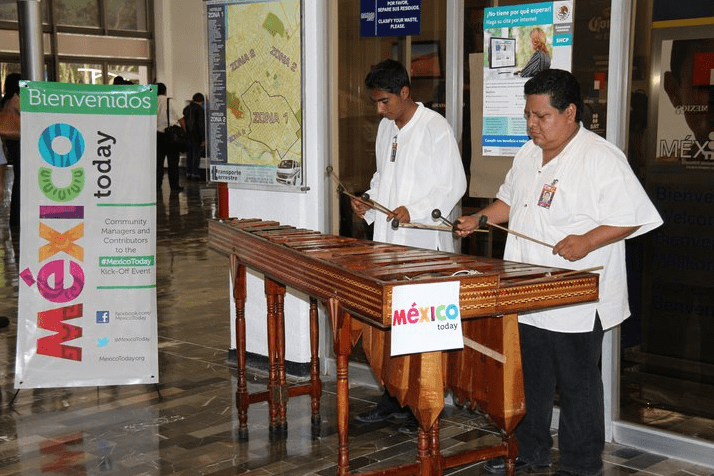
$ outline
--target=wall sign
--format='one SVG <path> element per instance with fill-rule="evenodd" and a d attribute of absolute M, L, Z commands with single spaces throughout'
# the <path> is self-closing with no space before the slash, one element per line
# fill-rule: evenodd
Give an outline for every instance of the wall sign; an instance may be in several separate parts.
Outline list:
<path fill-rule="evenodd" d="M 360 32 L 362 37 L 419 35 L 421 31 L 421 0 L 360 0 Z"/>

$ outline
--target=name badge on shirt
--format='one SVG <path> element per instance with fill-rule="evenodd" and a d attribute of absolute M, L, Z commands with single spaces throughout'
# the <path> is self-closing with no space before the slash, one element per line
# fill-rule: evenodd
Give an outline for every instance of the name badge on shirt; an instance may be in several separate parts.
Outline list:
<path fill-rule="evenodd" d="M 538 203 L 538 206 L 549 209 L 551 205 L 553 198 L 557 188 L 554 184 L 544 184 L 543 189 L 542 189 Z"/>

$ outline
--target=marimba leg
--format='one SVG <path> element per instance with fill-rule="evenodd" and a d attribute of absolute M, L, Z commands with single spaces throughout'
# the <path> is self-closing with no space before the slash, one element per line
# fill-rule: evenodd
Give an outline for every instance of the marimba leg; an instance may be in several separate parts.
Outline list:
<path fill-rule="evenodd" d="M 429 431 L 430 456 L 432 457 L 434 473 L 439 475 L 443 474 L 444 468 L 444 460 L 440 450 L 440 435 L 439 437 L 440 426 L 439 419 L 437 419 Z"/>
<path fill-rule="evenodd" d="M 310 309 L 309 313 L 310 319 L 310 338 L 311 356 L 310 379 L 310 390 L 311 400 L 312 418 L 311 418 L 313 430 L 318 429 L 321 423 L 320 408 L 320 400 L 322 392 L 322 383 L 320 378 L 319 363 L 319 329 L 317 300 L 314 298 L 310 298 Z"/>
<path fill-rule="evenodd" d="M 348 430 L 349 418 L 349 393 L 348 370 L 348 357 L 352 348 L 350 334 L 350 326 L 351 316 L 342 307 L 336 299 L 330 299 L 327 306 L 333 330 L 334 350 L 336 357 L 337 415 L 338 437 L 338 467 L 337 472 L 338 476 L 346 476 L 350 474 L 349 468 Z"/>
<path fill-rule="evenodd" d="M 505 471 L 507 476 L 515 476 L 515 460 L 518 454 L 518 443 L 513 433 L 509 433 L 504 438 L 504 443 L 507 445 L 508 451 L 507 455 L 505 459 Z"/>
<path fill-rule="evenodd" d="M 234 255 L 230 256 L 230 269 L 233 281 L 233 295 L 236 314 L 235 327 L 236 325 L 236 353 L 238 380 L 238 385 L 236 393 L 236 404 L 238 412 L 238 418 L 239 422 L 238 435 L 240 439 L 248 439 L 247 413 L 250 402 L 247 386 L 246 369 L 246 365 L 245 304 L 247 295 L 246 286 L 246 270 L 244 266 L 239 263 Z"/>
<path fill-rule="evenodd" d="M 424 430 L 420 422 L 418 434 L 417 464 L 419 468 L 419 476 L 439 476 L 443 474 L 445 465 L 440 451 L 439 426 L 439 420 L 437 419 L 429 430 Z"/>
<path fill-rule="evenodd" d="M 268 397 L 270 416 L 270 423 L 269 430 L 270 434 L 283 434 L 287 432 L 286 414 L 287 388 L 285 380 L 284 345 L 284 302 L 285 286 L 265 277 L 264 284 L 267 303 L 267 324 L 269 372 Z"/>

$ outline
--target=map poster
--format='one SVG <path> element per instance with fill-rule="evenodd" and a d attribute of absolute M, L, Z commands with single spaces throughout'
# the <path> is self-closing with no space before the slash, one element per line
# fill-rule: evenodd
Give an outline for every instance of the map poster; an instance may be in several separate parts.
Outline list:
<path fill-rule="evenodd" d="M 573 24 L 573 0 L 558 0 L 558 1 L 489 8 L 484 9 L 483 114 L 482 139 L 482 151 L 484 156 L 514 156 L 520 146 L 529 140 L 523 115 L 525 102 L 523 88 L 528 79 L 544 69 L 553 68 L 571 71 Z"/>
<path fill-rule="evenodd" d="M 207 113 L 209 128 L 209 179 L 242 188 L 284 191 L 304 191 L 304 172 L 302 148 L 302 97 L 301 0 L 207 0 L 206 5 L 210 94 Z"/>
<path fill-rule="evenodd" d="M 156 288 L 156 216 L 155 161 L 146 159 L 155 155 L 157 94 L 154 86 L 118 86 L 70 84 L 22 81 L 20 90 L 22 138 L 21 223 L 17 341 L 15 389 L 159 383 Z"/>

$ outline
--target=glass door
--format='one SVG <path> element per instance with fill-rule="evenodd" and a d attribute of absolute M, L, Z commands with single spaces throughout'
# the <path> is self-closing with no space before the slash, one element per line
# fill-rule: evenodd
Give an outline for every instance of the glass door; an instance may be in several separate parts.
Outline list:
<path fill-rule="evenodd" d="M 334 3 L 332 17 L 337 23 L 337 40 L 336 65 L 332 70 L 337 80 L 337 90 L 332 97 L 337 97 L 338 103 L 333 110 L 337 118 L 337 146 L 333 148 L 337 158 L 332 165 L 341 182 L 352 194 L 361 194 L 369 188 L 369 182 L 376 168 L 374 149 L 377 130 L 380 119 L 364 81 L 372 66 L 387 58 L 401 61 L 410 73 L 412 98 L 443 114 L 445 110 L 445 85 L 447 73 L 445 69 L 446 41 L 446 10 L 447 0 L 421 0 L 421 30 L 420 35 L 364 37 L 360 35 L 360 0 L 341 0 Z M 339 234 L 364 239 L 372 239 L 372 228 L 352 213 L 348 196 L 335 192 L 334 202 L 339 203 Z M 359 344 L 352 352 L 350 359 L 361 364 L 367 364 Z M 374 378 L 370 370 L 362 372 L 351 369 L 352 374 L 367 380 Z M 334 191 L 338 188 L 334 180 L 331 184 Z"/>
<path fill-rule="evenodd" d="M 372 66 L 385 59 L 391 58 L 403 63 L 411 73 L 412 95 L 415 100 L 442 113 L 445 108 L 446 0 L 421 0 L 421 33 L 414 36 L 395 36 L 361 37 L 360 32 L 360 0 L 341 0 L 335 4 L 337 11 L 335 17 L 338 24 L 338 46 L 336 71 L 338 86 L 338 157 L 336 169 L 341 182 L 353 193 L 361 193 L 368 189 L 370 179 L 375 170 L 374 143 L 380 118 L 364 84 L 364 79 Z M 339 199 L 340 218 L 339 234 L 361 238 L 371 238 L 371 231 L 360 218 L 353 217 L 347 196 L 342 195 Z"/>
<path fill-rule="evenodd" d="M 714 297 L 711 266 L 714 261 L 714 248 L 705 244 L 714 242 L 714 202 L 701 198 L 710 194 L 714 170 L 714 84 L 711 75 L 714 52 L 714 4 L 707 2 L 686 5 L 670 0 L 637 0 L 632 28 L 633 37 L 628 154 L 633 167 L 640 171 L 647 189 L 665 224 L 628 249 L 628 261 L 639 267 L 643 280 L 630 280 L 632 316 L 622 327 L 622 348 L 619 354 L 619 417 L 615 426 L 616 438 L 624 442 L 635 441 L 668 454 L 675 448 L 676 456 L 714 466 L 714 347 L 710 338 L 714 329 Z"/>

